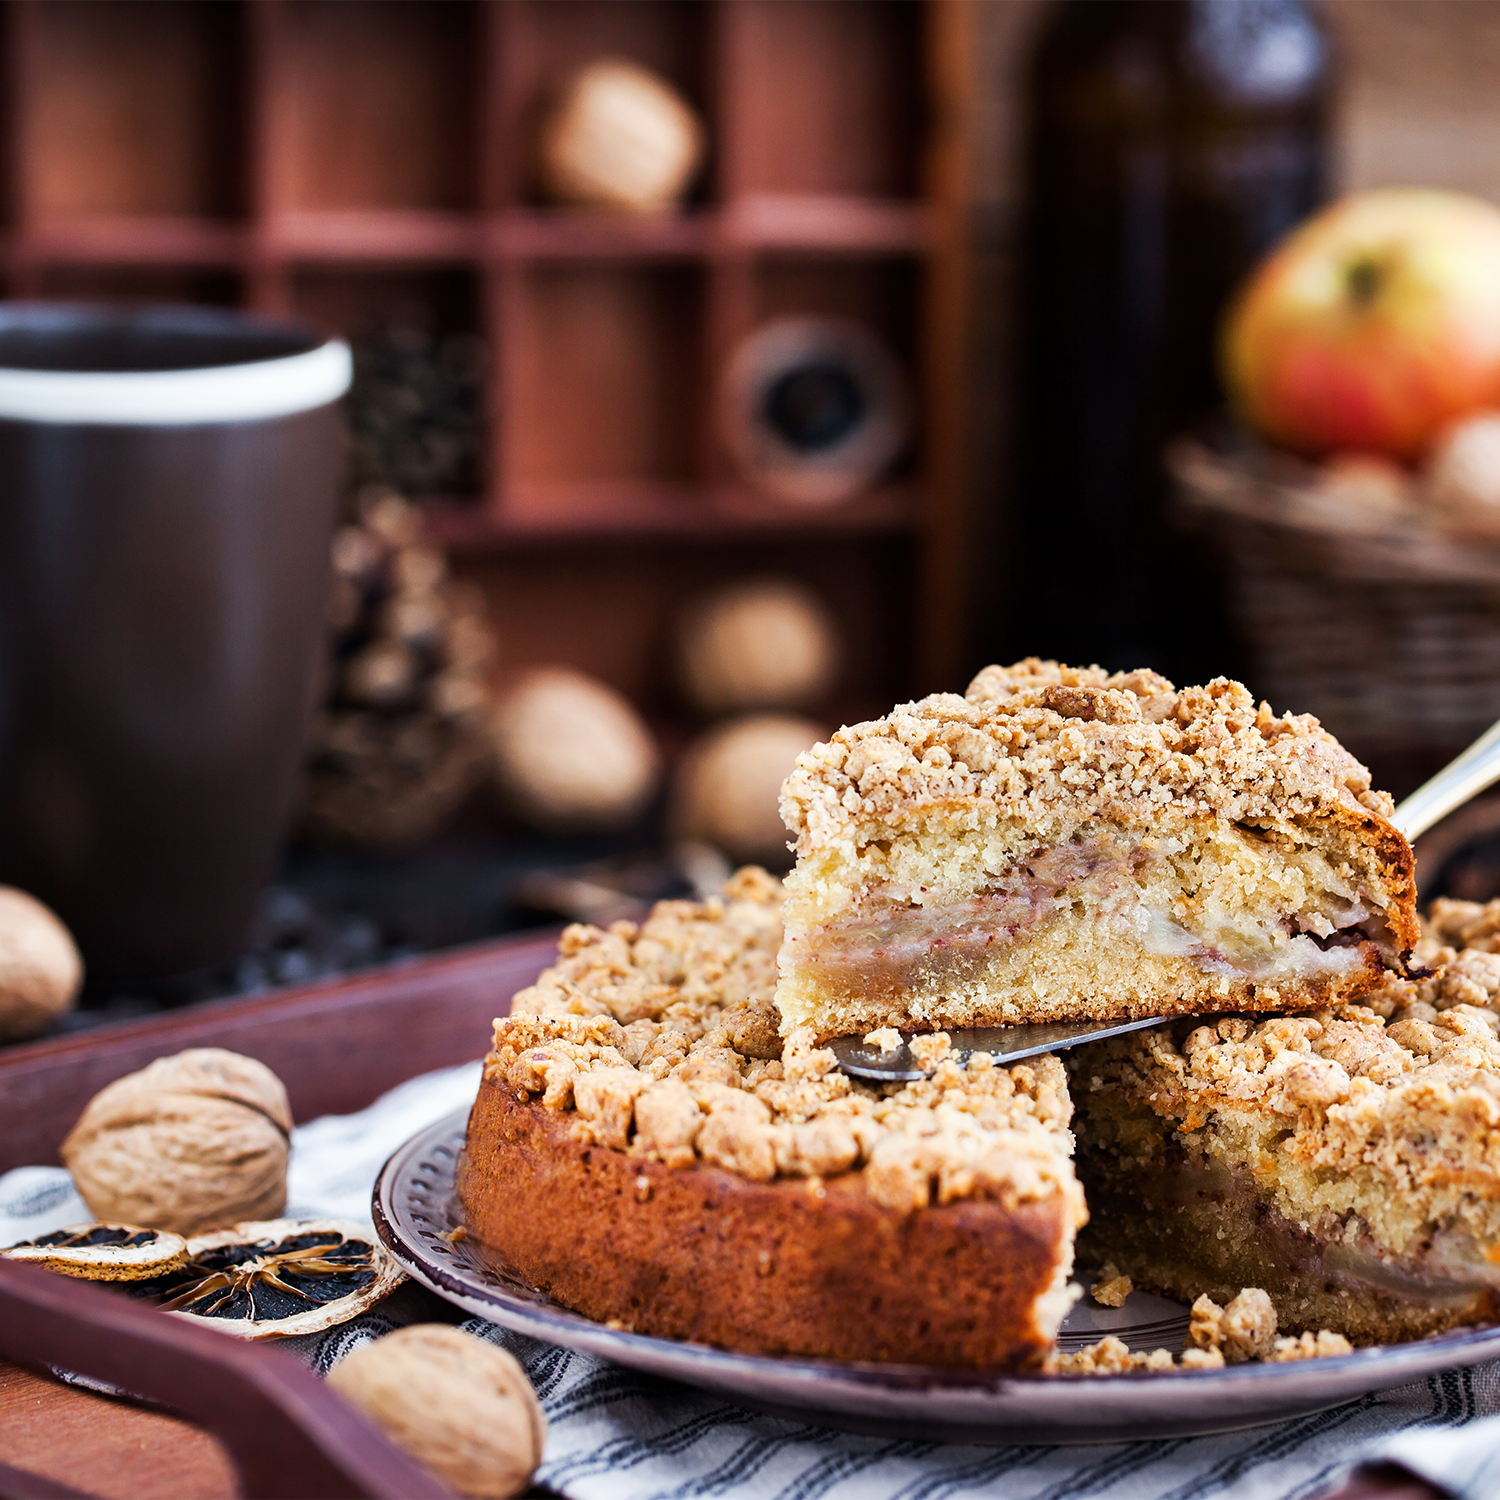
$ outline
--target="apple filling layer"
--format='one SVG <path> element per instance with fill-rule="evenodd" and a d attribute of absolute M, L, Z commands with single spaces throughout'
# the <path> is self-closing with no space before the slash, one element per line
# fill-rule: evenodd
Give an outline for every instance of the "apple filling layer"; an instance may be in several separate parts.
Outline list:
<path fill-rule="evenodd" d="M 1073 1015 L 1144 1015 L 1189 1010 L 1298 1007 L 1367 986 L 1397 954 L 1375 887 L 1352 861 L 1331 858 L 1329 851 L 1220 822 L 1170 835 L 1103 823 L 1075 827 L 1065 838 L 1039 844 L 1020 830 L 1002 830 L 987 841 L 942 838 L 940 829 L 918 844 L 874 846 L 855 862 L 828 859 L 818 910 L 790 912 L 777 1000 L 786 1026 L 811 1025 L 821 1038 L 893 1024 L 906 1029 L 1037 1020 Z"/>

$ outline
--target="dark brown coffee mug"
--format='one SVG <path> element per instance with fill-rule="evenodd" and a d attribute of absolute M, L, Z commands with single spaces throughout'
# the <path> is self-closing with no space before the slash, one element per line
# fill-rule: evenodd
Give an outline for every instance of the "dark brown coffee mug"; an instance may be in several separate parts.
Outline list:
<path fill-rule="evenodd" d="M 22 886 L 53 906 L 74 930 L 93 979 L 140 980 L 198 970 L 227 956 L 239 943 L 292 811 L 319 670 L 331 535 L 336 516 L 344 444 L 337 404 L 351 377 L 347 345 L 301 323 L 212 308 L 0 304 L 0 881 Z"/>

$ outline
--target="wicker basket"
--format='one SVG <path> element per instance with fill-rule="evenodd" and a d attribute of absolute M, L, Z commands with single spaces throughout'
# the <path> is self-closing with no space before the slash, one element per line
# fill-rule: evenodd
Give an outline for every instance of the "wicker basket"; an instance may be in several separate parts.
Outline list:
<path fill-rule="evenodd" d="M 1316 714 L 1329 729 L 1366 757 L 1457 750 L 1500 717 L 1500 536 L 1456 534 L 1414 505 L 1395 516 L 1379 516 L 1327 498 L 1316 487 L 1317 470 L 1262 448 L 1183 440 L 1168 452 L 1181 520 L 1212 535 L 1227 562 L 1232 612 L 1249 654 L 1254 686 L 1278 708 Z"/>

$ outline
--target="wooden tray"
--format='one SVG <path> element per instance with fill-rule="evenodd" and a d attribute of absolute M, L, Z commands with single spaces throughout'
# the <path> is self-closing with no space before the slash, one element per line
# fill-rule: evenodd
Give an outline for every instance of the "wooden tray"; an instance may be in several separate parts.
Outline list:
<path fill-rule="evenodd" d="M 223 1046 L 264 1061 L 285 1081 L 297 1121 L 362 1109 L 391 1087 L 420 1073 L 474 1059 L 487 1050 L 492 1018 L 508 1011 L 512 995 L 532 980 L 555 952 L 555 929 L 379 969 L 351 978 L 284 990 L 244 1000 L 215 1002 L 90 1033 L 0 1050 L 0 1169 L 57 1162 L 57 1148 L 90 1097 L 107 1083 L 161 1056 L 194 1046 Z M 90 1393 L 0 1363 L 0 1498 L 81 1495 L 111 1497 L 230 1496 L 240 1493 L 229 1455 L 210 1434 L 176 1418 Z"/>

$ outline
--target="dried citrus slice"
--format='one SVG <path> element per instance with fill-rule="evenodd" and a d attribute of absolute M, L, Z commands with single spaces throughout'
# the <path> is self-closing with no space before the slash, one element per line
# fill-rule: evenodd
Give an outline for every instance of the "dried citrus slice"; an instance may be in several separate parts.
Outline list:
<path fill-rule="evenodd" d="M 4 1257 L 32 1262 L 64 1275 L 104 1281 L 141 1281 L 169 1274 L 187 1260 L 187 1241 L 175 1233 L 122 1223 L 94 1222 L 65 1228 L 0 1250 Z"/>
<path fill-rule="evenodd" d="M 246 1222 L 189 1239 L 184 1264 L 146 1286 L 131 1289 L 162 1309 L 245 1339 L 274 1338 L 321 1331 L 353 1318 L 381 1299 L 404 1279 L 404 1274 L 371 1232 L 345 1220 L 280 1220 Z"/>

